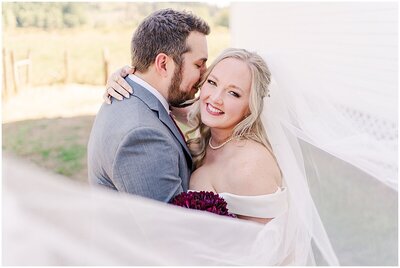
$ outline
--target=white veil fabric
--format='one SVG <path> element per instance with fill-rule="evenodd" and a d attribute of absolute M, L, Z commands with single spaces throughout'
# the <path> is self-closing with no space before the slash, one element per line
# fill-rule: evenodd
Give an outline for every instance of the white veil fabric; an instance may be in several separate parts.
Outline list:
<path fill-rule="evenodd" d="M 295 215 L 287 213 L 275 219 L 266 225 L 214 215 L 210 213 L 185 209 L 139 197 L 86 186 L 44 174 L 40 177 L 28 176 L 16 166 L 8 165 L 7 169 L 12 169 L 13 178 L 5 176 L 4 185 L 3 208 L 3 264 L 8 265 L 263 265 L 312 264 L 310 242 L 308 232 L 296 221 L 287 221 L 291 218 L 298 219 L 294 209 L 289 211 Z"/>
<path fill-rule="evenodd" d="M 274 96 L 272 87 L 270 106 L 271 112 L 287 116 L 279 121 L 288 123 L 283 126 L 287 137 L 299 142 L 301 153 L 297 153 L 299 163 L 305 163 L 307 183 L 312 198 L 340 264 L 345 265 L 397 265 L 398 261 L 398 175 L 397 156 L 398 152 L 397 93 L 391 89 L 397 88 L 397 80 L 391 75 L 378 73 L 374 76 L 378 81 L 383 74 L 387 78 L 381 91 L 376 89 L 376 83 L 366 83 L 364 76 L 341 80 L 337 73 L 325 71 L 326 64 L 317 55 L 313 57 L 308 54 L 304 55 L 295 51 L 275 49 L 264 56 L 279 87 Z M 282 99 L 279 103 L 285 107 L 287 113 L 272 107 L 276 99 Z M 314 242 L 326 240 L 324 233 L 320 232 L 314 237 Z M 324 260 L 316 256 L 317 263 L 326 264 Z M 341 66 L 329 66 L 330 71 Z M 314 248 L 317 255 L 324 253 Z M 363 91 L 356 85 L 363 85 Z M 273 128 L 267 126 L 267 132 Z M 276 150 L 278 154 L 282 151 Z"/>
<path fill-rule="evenodd" d="M 387 216 L 394 210 L 377 206 L 372 193 L 377 191 L 393 197 L 389 204 L 397 203 L 397 181 L 391 176 L 398 172 L 393 159 L 393 147 L 388 151 L 389 146 L 387 142 L 374 139 L 358 128 L 342 115 L 332 102 L 326 101 L 315 92 L 298 90 L 287 82 L 287 77 L 274 57 L 266 55 L 266 60 L 274 77 L 269 97 L 265 97 L 262 118 L 268 137 L 281 169 L 289 195 L 289 210 L 266 225 L 214 215 L 207 212 L 190 210 L 130 195 L 94 188 L 49 176 L 31 177 L 18 167 L 3 166 L 14 173 L 5 172 L 3 178 L 3 264 L 8 265 L 268 265 L 311 265 L 366 264 L 375 264 L 365 255 L 393 252 L 393 241 L 384 241 L 376 246 L 365 247 L 365 243 L 382 235 L 387 239 L 397 235 L 397 221 Z M 368 189 L 353 186 L 350 181 L 361 178 L 374 187 Z M 370 214 L 362 215 L 363 210 L 371 210 L 378 218 L 386 220 L 378 222 Z M 397 262 L 397 256 L 389 255 L 390 263 Z M 378 153 L 386 151 L 388 155 L 382 158 Z M 356 236 L 354 240 L 349 241 L 349 236 Z M 344 206 L 343 201 L 353 202 Z M 362 194 L 353 195 L 353 190 Z"/>

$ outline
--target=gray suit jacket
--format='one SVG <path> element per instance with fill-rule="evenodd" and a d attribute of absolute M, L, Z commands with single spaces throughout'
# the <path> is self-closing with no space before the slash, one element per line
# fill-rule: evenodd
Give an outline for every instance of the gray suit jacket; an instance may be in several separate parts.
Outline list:
<path fill-rule="evenodd" d="M 90 184 L 99 184 L 112 189 L 142 196 L 165 202 L 167 202 L 176 195 L 187 190 L 192 167 L 192 160 L 188 149 L 184 140 L 176 126 L 159 100 L 146 89 L 127 78 L 126 80 L 134 90 L 134 94 L 128 99 L 121 101 L 113 100 L 111 105 L 104 104 L 97 115 L 90 136 L 88 146 L 88 171 Z"/>

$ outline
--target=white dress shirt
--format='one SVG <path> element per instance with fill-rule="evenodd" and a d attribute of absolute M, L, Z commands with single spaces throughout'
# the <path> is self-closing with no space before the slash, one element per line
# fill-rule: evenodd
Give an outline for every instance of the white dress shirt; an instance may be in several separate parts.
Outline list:
<path fill-rule="evenodd" d="M 161 103 L 167 112 L 169 114 L 170 114 L 169 105 L 167 101 L 161 94 L 161 93 L 145 81 L 138 77 L 133 74 L 131 74 L 127 77 L 133 81 L 142 86 L 155 96 Z"/>

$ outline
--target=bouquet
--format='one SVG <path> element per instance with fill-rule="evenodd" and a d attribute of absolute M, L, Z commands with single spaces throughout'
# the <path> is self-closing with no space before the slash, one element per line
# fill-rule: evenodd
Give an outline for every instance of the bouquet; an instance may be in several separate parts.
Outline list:
<path fill-rule="evenodd" d="M 172 199 L 170 203 L 179 206 L 194 209 L 211 212 L 216 214 L 236 218 L 236 215 L 229 213 L 227 208 L 227 204 L 225 200 L 217 194 L 210 191 L 192 191 L 188 192 L 183 192 Z"/>

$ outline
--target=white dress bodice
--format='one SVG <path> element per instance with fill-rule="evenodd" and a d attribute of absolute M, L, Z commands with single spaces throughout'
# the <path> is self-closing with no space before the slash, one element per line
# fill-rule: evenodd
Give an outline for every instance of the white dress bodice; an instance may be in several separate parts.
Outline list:
<path fill-rule="evenodd" d="M 279 188 L 275 193 L 263 195 L 249 196 L 236 195 L 231 193 L 217 193 L 227 202 L 227 206 L 229 213 L 233 213 L 238 215 L 261 218 L 275 218 L 281 215 L 287 210 L 288 206 L 287 189 L 285 188 Z"/>
<path fill-rule="evenodd" d="M 218 193 L 227 203 L 227 207 L 229 212 L 237 215 L 253 217 L 262 218 L 275 218 L 281 215 L 288 210 L 288 203 L 287 188 L 279 188 L 275 193 L 263 195 L 248 196 L 238 195 L 226 192 Z M 189 190 L 191 192 L 195 190 Z"/>

